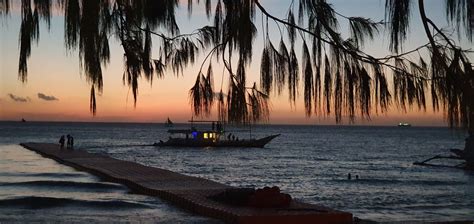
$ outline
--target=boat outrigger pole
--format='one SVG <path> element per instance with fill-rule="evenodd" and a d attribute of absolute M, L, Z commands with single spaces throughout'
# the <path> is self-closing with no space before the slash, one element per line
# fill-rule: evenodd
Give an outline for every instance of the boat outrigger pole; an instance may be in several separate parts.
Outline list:
<path fill-rule="evenodd" d="M 454 154 L 449 156 L 437 155 L 435 156 L 420 162 L 415 162 L 414 165 L 429 166 L 439 167 L 443 167 L 458 168 L 468 170 L 474 170 L 474 136 L 471 132 L 466 140 L 466 141 L 464 150 L 458 149 L 450 149 L 450 151 Z M 453 166 L 446 165 L 442 165 L 430 163 L 433 160 L 439 160 L 441 159 L 456 160 L 465 161 L 461 163 Z"/>
<path fill-rule="evenodd" d="M 458 160 L 463 161 L 464 159 L 458 156 L 449 156 L 437 155 L 435 156 L 420 162 L 415 162 L 414 165 L 426 166 L 439 167 L 459 168 L 463 168 L 466 164 L 465 162 L 452 166 L 446 165 L 442 165 L 429 163 L 430 161 L 438 159 L 445 159 Z"/>
<path fill-rule="evenodd" d="M 438 155 L 425 160 L 421 162 L 415 162 L 414 165 L 432 166 L 445 167 L 459 168 L 461 169 L 474 171 L 474 100 L 471 100 L 469 107 L 470 108 L 467 121 L 468 129 L 468 136 L 465 140 L 465 144 L 464 149 L 450 149 L 453 155 L 448 156 Z M 429 162 L 436 159 L 441 159 L 460 160 L 465 161 L 455 166 L 438 165 L 430 163 Z M 470 90 L 473 95 L 474 93 L 473 86 Z"/>

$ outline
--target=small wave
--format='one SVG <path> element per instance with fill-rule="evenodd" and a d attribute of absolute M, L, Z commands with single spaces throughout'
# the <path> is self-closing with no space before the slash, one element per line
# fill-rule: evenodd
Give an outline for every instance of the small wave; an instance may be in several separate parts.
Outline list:
<path fill-rule="evenodd" d="M 415 185 L 429 185 L 433 186 L 434 185 L 441 186 L 460 185 L 467 185 L 467 183 L 463 181 L 449 180 L 411 180 L 409 181 L 404 181 L 407 183 Z"/>
<path fill-rule="evenodd" d="M 87 175 L 82 173 L 6 173 L 0 172 L 0 176 L 11 177 L 39 177 L 56 178 L 73 177 L 71 178 L 78 177 L 87 177 Z"/>
<path fill-rule="evenodd" d="M 126 189 L 125 187 L 121 185 L 108 183 L 86 182 L 61 181 L 52 181 L 48 180 L 46 181 L 32 181 L 20 182 L 4 183 L 0 183 L 0 186 L 4 186 L 25 187 L 60 187 L 80 189 L 105 190 L 115 190 L 117 189 L 122 190 Z"/>
<path fill-rule="evenodd" d="M 310 158 L 307 160 L 312 161 L 333 161 L 333 159 L 318 157 L 312 157 L 314 158 Z"/>
<path fill-rule="evenodd" d="M 310 156 L 305 158 L 304 157 L 305 161 L 332 161 L 332 159 L 322 157 Z M 285 156 L 280 156 L 277 158 L 281 159 L 292 160 L 298 161 L 302 160 L 301 156 L 283 155 Z"/>
<path fill-rule="evenodd" d="M 333 180 L 337 182 L 359 183 L 363 184 L 382 185 L 390 185 L 394 184 L 399 185 L 421 185 L 440 186 L 461 185 L 467 184 L 465 182 L 459 181 L 452 181 L 430 180 L 412 180 L 406 179 L 408 180 L 394 179 L 380 179 L 376 178 L 374 179 L 354 179 L 350 180 L 344 179 Z"/>
<path fill-rule="evenodd" d="M 398 206 L 402 209 L 411 210 L 411 211 L 416 210 L 439 210 L 443 209 L 448 210 L 456 210 L 459 212 L 466 212 L 466 214 L 472 214 L 472 209 L 474 205 L 474 203 L 469 202 L 465 202 L 447 201 L 440 203 L 433 201 L 434 202 L 423 204 L 417 204 L 415 203 L 411 205 L 404 205 Z"/>
<path fill-rule="evenodd" d="M 33 209 L 39 209 L 59 207 L 69 206 L 86 207 L 98 208 L 111 209 L 123 209 L 146 208 L 151 208 L 151 206 L 139 203 L 130 202 L 117 200 L 109 201 L 94 201 L 80 200 L 63 198 L 43 197 L 30 196 L 26 197 L 20 197 L 8 199 L 0 200 L 0 208 L 3 207 L 9 208 L 14 207 L 19 207 Z"/>

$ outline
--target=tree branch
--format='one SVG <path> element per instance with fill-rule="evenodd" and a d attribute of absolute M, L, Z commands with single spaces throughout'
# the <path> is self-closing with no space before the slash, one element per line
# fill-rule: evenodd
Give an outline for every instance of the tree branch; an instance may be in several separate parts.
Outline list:
<path fill-rule="evenodd" d="M 428 20 L 429 20 L 426 15 L 426 13 L 424 7 L 424 0 L 418 0 L 419 10 L 422 21 L 423 26 L 428 39 L 431 45 L 433 52 L 434 56 L 438 57 L 440 56 L 440 52 L 439 52 L 435 41 L 433 35 L 432 35 L 428 25 Z M 443 67 L 447 68 L 446 62 L 445 64 L 443 61 Z"/>
<path fill-rule="evenodd" d="M 389 56 L 384 58 L 375 58 L 359 50 L 359 53 L 353 50 L 348 49 L 341 45 L 329 40 L 320 37 L 314 33 L 306 29 L 283 20 L 276 17 L 272 15 L 262 6 L 258 0 L 254 0 L 256 5 L 263 14 L 272 19 L 278 22 L 297 29 L 301 31 L 309 34 L 320 40 L 325 43 L 336 47 L 353 56 L 359 60 L 366 63 L 373 64 L 377 64 L 385 66 L 395 71 L 401 71 L 401 69 L 395 66 L 381 61 L 382 60 L 387 60 L 395 58 L 398 58 L 403 56 L 417 51 L 428 46 L 430 44 L 426 44 L 417 48 L 413 50 L 402 54 Z M 402 72 L 409 74 L 406 70 Z M 364 54 L 362 55 L 358 53 Z"/>

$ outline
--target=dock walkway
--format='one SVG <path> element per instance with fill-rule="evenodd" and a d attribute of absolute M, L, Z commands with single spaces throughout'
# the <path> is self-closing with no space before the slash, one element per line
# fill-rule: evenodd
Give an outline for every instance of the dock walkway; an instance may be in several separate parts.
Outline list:
<path fill-rule="evenodd" d="M 107 156 L 91 153 L 81 150 L 71 150 L 61 149 L 57 144 L 39 143 L 22 143 L 21 146 L 36 152 L 45 157 L 53 159 L 63 164 L 88 172 L 112 182 L 123 184 L 138 193 L 159 197 L 169 201 L 180 207 L 202 215 L 219 219 L 229 223 L 352 223 L 352 214 L 331 209 L 322 206 L 304 203 L 293 200 L 288 208 L 259 208 L 228 205 L 211 199 L 209 197 L 234 187 L 202 178 L 194 177 L 158 168 L 145 166 L 137 163 L 115 159 Z"/>

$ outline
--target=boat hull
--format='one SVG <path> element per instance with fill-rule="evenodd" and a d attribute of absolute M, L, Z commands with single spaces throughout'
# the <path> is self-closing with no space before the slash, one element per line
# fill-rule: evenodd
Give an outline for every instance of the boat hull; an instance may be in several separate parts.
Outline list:
<path fill-rule="evenodd" d="M 154 146 L 159 146 L 182 147 L 231 147 L 254 148 L 262 148 L 268 143 L 272 140 L 280 135 L 280 134 L 276 135 L 273 135 L 266 137 L 258 139 L 244 140 L 236 141 L 238 140 L 228 140 L 212 142 L 213 141 L 199 141 L 192 139 L 184 139 L 180 138 L 170 139 L 168 141 L 164 142 L 161 141 L 157 143 L 154 143 Z"/>

